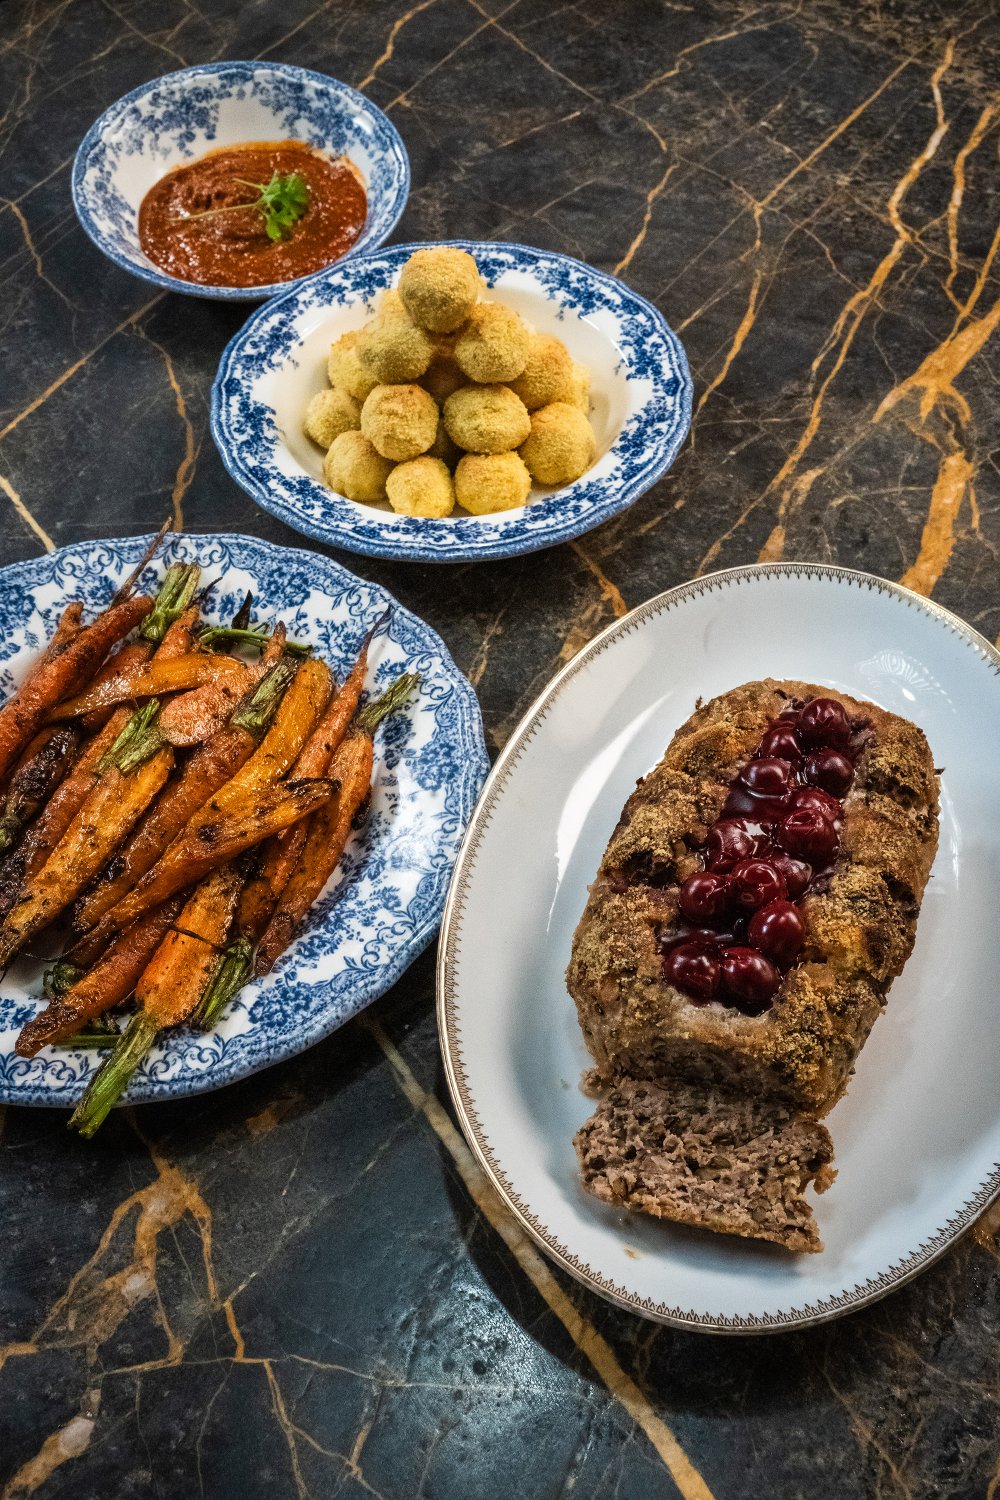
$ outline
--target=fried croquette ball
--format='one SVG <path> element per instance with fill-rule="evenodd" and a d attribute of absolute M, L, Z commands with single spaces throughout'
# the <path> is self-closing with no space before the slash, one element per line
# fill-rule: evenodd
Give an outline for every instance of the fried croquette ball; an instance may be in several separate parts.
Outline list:
<path fill-rule="evenodd" d="M 455 359 L 461 369 L 470 380 L 484 384 L 513 381 L 524 371 L 527 359 L 530 334 L 518 314 L 499 304 L 486 302 L 475 305 L 455 345 Z"/>
<path fill-rule="evenodd" d="M 325 389 L 316 393 L 309 402 L 303 424 L 305 433 L 323 449 L 328 449 L 336 437 L 345 431 L 358 429 L 360 425 L 360 405 L 342 389 Z"/>
<path fill-rule="evenodd" d="M 563 343 L 554 336 L 533 333 L 529 339 L 526 365 L 521 375 L 510 382 L 511 386 L 530 412 L 555 401 L 568 400 L 572 389 L 573 363 Z"/>
<path fill-rule="evenodd" d="M 383 296 L 377 316 L 362 332 L 358 345 L 358 354 L 363 369 L 378 384 L 394 384 L 415 381 L 427 370 L 434 352 L 430 336 L 413 321 L 396 291 L 388 291 Z"/>
<path fill-rule="evenodd" d="M 566 402 L 555 402 L 539 409 L 530 416 L 530 434 L 520 447 L 519 452 L 533 478 L 543 485 L 556 485 L 568 483 L 580 477 L 592 464 L 596 456 L 596 438 L 588 420 L 580 409 Z"/>
<path fill-rule="evenodd" d="M 483 515 L 524 506 L 531 488 L 531 477 L 523 460 L 514 451 L 492 454 L 465 454 L 455 470 L 455 493 L 458 503 L 473 514 Z"/>
<path fill-rule="evenodd" d="M 343 433 L 334 440 L 324 460 L 324 475 L 331 488 L 351 500 L 374 504 L 386 498 L 386 482 L 393 467 L 391 462 L 380 455 L 368 439 L 361 431 L 352 430 Z"/>
<path fill-rule="evenodd" d="M 379 385 L 368 397 L 361 408 L 360 425 L 362 431 L 382 457 L 399 462 L 413 459 L 428 450 L 434 442 L 437 434 L 439 415 L 437 406 L 430 394 L 415 384 Z"/>
<path fill-rule="evenodd" d="M 530 435 L 531 419 L 522 401 L 505 385 L 493 384 L 481 386 L 465 386 L 448 397 L 443 408 L 444 423 L 448 434 L 459 447 L 474 453 L 500 453 L 517 447 Z"/>
<path fill-rule="evenodd" d="M 363 330 L 352 330 L 341 336 L 331 347 L 328 359 L 328 376 L 331 385 L 344 391 L 359 403 L 364 401 L 377 382 L 361 365 L 358 354 L 358 346 Z"/>
<path fill-rule="evenodd" d="M 473 257 L 464 251 L 453 247 L 440 246 L 416 251 L 405 264 L 399 279 L 398 291 L 410 315 L 419 326 L 436 333 L 453 332 L 467 319 L 480 294 L 483 284 Z"/>
<path fill-rule="evenodd" d="M 436 354 L 427 370 L 421 378 L 420 383 L 439 404 L 444 402 L 452 393 L 467 383 L 467 378 L 459 368 L 450 354 Z"/>
<path fill-rule="evenodd" d="M 455 492 L 451 474 L 443 460 L 425 455 L 397 465 L 390 474 L 386 485 L 389 501 L 394 511 L 406 515 L 437 519 L 449 515 L 454 508 Z"/>
<path fill-rule="evenodd" d="M 590 405 L 591 375 L 589 368 L 575 361 L 572 370 L 569 393 L 562 398 L 580 409 L 585 414 L 589 413 Z"/>

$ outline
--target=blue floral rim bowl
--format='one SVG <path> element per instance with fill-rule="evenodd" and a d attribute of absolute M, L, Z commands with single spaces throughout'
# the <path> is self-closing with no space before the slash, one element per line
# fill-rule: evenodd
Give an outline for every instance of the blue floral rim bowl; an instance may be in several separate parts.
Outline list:
<path fill-rule="evenodd" d="M 408 156 L 397 130 L 383 113 L 355 89 L 321 73 L 286 64 L 232 61 L 194 66 L 154 79 L 123 96 L 99 117 L 78 147 L 72 174 L 72 199 L 82 227 L 97 246 L 123 269 L 166 290 L 215 299 L 262 301 L 297 284 L 294 280 L 253 288 L 191 283 L 161 271 L 142 251 L 138 237 L 138 212 L 145 194 L 165 173 L 214 149 L 256 141 L 294 139 L 334 157 L 347 157 L 361 171 L 368 199 L 368 217 L 361 235 L 347 256 L 379 246 L 392 232 L 408 199 L 410 176 Z"/>
<path fill-rule="evenodd" d="M 692 385 L 683 346 L 656 308 L 617 279 L 567 256 L 517 244 L 449 241 L 474 255 L 491 297 L 513 308 L 539 332 L 557 335 L 592 375 L 590 417 L 598 442 L 598 459 L 580 480 L 557 489 L 533 489 L 526 506 L 487 516 L 456 514 L 437 521 L 400 515 L 388 507 L 355 503 L 328 488 L 322 477 L 323 452 L 304 435 L 302 421 L 310 397 L 325 386 L 329 345 L 344 333 L 361 327 L 370 317 L 379 293 L 395 284 L 404 263 L 419 245 L 398 245 L 341 262 L 306 279 L 254 313 L 224 351 L 212 392 L 211 431 L 229 473 L 259 505 L 304 534 L 358 553 L 411 561 L 479 560 L 526 553 L 577 536 L 631 506 L 670 466 L 690 426 Z"/>
<path fill-rule="evenodd" d="M 125 1103 L 170 1099 L 213 1090 L 300 1052 L 334 1031 L 388 989 L 432 939 L 438 927 L 457 850 L 488 768 L 477 696 L 434 630 L 383 591 L 321 555 L 237 535 L 172 535 L 145 577 L 158 580 L 169 561 L 197 561 L 214 584 L 203 611 L 215 624 L 228 620 L 250 589 L 259 620 L 284 620 L 291 638 L 310 642 L 343 682 L 364 632 L 391 607 L 391 619 L 370 650 L 367 691 L 374 696 L 403 670 L 420 674 L 420 691 L 376 733 L 372 796 L 368 816 L 352 836 L 336 874 L 309 913 L 299 934 L 267 977 L 244 986 L 210 1034 L 178 1028 L 154 1049 L 128 1086 Z M 7 698 L 48 639 L 64 606 L 72 599 L 84 600 L 87 618 L 106 604 L 142 555 L 149 537 L 83 543 L 0 570 L 0 701 Z M 0 1104 L 74 1106 L 101 1059 L 102 1054 L 70 1046 L 45 1048 L 33 1059 L 18 1058 L 13 1048 L 20 1027 L 39 1011 L 44 963 L 22 958 L 11 964 L 0 983 Z"/>

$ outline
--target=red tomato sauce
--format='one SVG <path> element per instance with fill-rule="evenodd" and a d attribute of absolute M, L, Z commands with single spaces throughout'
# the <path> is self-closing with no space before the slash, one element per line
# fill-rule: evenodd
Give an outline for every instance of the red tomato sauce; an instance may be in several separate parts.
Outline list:
<path fill-rule="evenodd" d="M 366 220 L 367 197 L 358 172 L 346 159 L 331 160 L 295 140 L 222 148 L 166 174 L 146 194 L 139 211 L 139 241 L 144 252 L 157 267 L 181 279 L 201 284 L 252 287 L 288 281 L 317 270 L 341 257 L 359 238 Z M 268 184 L 275 172 L 282 176 L 299 173 L 308 186 L 308 205 L 280 241 L 269 238 L 265 216 L 254 204 L 259 194 L 245 183 Z"/>

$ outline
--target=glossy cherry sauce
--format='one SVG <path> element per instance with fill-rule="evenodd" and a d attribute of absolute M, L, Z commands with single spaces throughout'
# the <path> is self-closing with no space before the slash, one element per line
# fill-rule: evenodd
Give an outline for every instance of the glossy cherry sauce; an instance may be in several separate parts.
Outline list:
<path fill-rule="evenodd" d="M 786 973 L 798 960 L 806 937 L 800 904 L 817 877 L 829 869 L 839 853 L 845 798 L 853 782 L 855 760 L 870 737 L 867 721 L 850 719 L 837 700 L 821 697 L 791 703 L 767 728 L 754 754 L 730 785 L 728 798 L 700 849 L 703 866 L 680 885 L 677 897 L 681 924 L 661 933 L 664 978 L 699 1006 L 718 1001 L 750 1015 L 761 1015 L 773 1002 Z"/>

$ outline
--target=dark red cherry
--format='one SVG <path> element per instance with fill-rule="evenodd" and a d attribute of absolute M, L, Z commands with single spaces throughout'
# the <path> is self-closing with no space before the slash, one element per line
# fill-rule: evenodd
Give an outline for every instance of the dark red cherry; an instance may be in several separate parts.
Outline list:
<path fill-rule="evenodd" d="M 791 721 L 777 721 L 764 735 L 757 750 L 756 755 L 761 758 L 773 758 L 797 764 L 801 761 L 802 753 L 795 730 L 794 725 Z"/>
<path fill-rule="evenodd" d="M 773 901 L 787 898 L 787 890 L 783 877 L 773 864 L 757 859 L 747 859 L 739 862 L 733 869 L 730 876 L 730 894 L 733 905 L 743 912 L 755 911 Z"/>
<path fill-rule="evenodd" d="M 851 727 L 846 712 L 838 702 L 830 698 L 814 698 L 804 705 L 798 716 L 798 733 L 802 744 L 808 748 L 830 747 L 840 750 L 846 749 L 851 739 Z"/>
<path fill-rule="evenodd" d="M 795 901 L 803 895 L 809 886 L 813 873 L 809 864 L 793 858 L 782 850 L 769 857 L 770 861 L 784 878 L 789 899 Z"/>
<path fill-rule="evenodd" d="M 817 811 L 832 822 L 836 823 L 843 819 L 843 809 L 839 800 L 816 786 L 797 788 L 790 798 L 790 811 L 805 808 Z"/>
<path fill-rule="evenodd" d="M 755 840 L 742 821 L 728 819 L 717 822 L 710 830 L 705 845 L 706 864 L 710 870 L 723 871 L 730 869 L 735 863 L 752 855 L 755 847 Z"/>
<path fill-rule="evenodd" d="M 831 821 L 815 808 L 801 807 L 789 813 L 782 821 L 776 831 L 777 840 L 784 849 L 795 858 L 804 860 L 815 867 L 824 865 L 832 859 L 839 845 L 838 835 Z"/>
<path fill-rule="evenodd" d="M 774 758 L 763 758 L 750 761 L 741 774 L 740 780 L 743 786 L 758 796 L 781 797 L 785 795 L 794 783 L 794 771 L 792 765 L 786 760 Z"/>
<path fill-rule="evenodd" d="M 694 873 L 684 881 L 679 890 L 678 903 L 682 913 L 691 923 L 700 924 L 714 921 L 724 915 L 728 907 L 729 891 L 729 880 L 725 874 L 709 871 Z"/>
<path fill-rule="evenodd" d="M 738 1008 L 752 1015 L 760 1014 L 767 1008 L 781 984 L 781 976 L 769 959 L 755 949 L 748 947 L 734 947 L 724 950 L 721 963 L 721 980 L 724 994 L 735 1002 Z"/>
<path fill-rule="evenodd" d="M 758 800 L 744 787 L 738 784 L 731 788 L 721 811 L 720 818 L 724 820 L 739 819 L 755 814 Z"/>
<path fill-rule="evenodd" d="M 700 942 L 688 942 L 670 949 L 663 959 L 663 972 L 665 980 L 691 997 L 703 1003 L 710 1001 L 718 991 L 720 980 L 720 961 L 718 955 L 707 944 Z"/>
<path fill-rule="evenodd" d="M 779 966 L 786 967 L 792 963 L 800 952 L 804 939 L 804 924 L 800 913 L 794 905 L 787 901 L 778 900 L 757 911 L 751 919 L 748 930 L 749 942 Z"/>
<path fill-rule="evenodd" d="M 810 754 L 806 760 L 803 773 L 806 781 L 836 798 L 843 797 L 849 789 L 854 775 L 853 765 L 847 757 L 835 749 L 820 749 Z"/>

